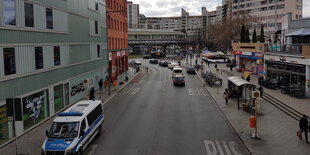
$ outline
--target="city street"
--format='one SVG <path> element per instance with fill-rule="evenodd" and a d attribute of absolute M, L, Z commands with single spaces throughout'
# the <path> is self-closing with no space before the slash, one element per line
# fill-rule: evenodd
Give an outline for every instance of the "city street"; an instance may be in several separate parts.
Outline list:
<path fill-rule="evenodd" d="M 197 155 L 214 154 L 230 154 L 234 155 L 241 154 L 249 154 L 241 141 L 227 120 L 196 75 L 185 75 L 186 87 L 174 87 L 171 78 L 171 70 L 155 65 L 150 65 L 144 61 L 143 65 L 147 64 L 149 72 L 144 71 L 144 76 L 138 76 L 126 87 L 105 105 L 105 110 L 106 118 L 102 134 L 100 138 L 96 138 L 86 151 L 87 154 L 128 155 L 172 155 L 193 154 Z"/>

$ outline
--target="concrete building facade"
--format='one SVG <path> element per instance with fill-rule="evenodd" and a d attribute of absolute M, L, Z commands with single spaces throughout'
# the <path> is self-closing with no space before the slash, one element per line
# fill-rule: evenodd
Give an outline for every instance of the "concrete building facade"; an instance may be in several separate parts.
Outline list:
<path fill-rule="evenodd" d="M 127 16 L 128 20 L 128 28 L 139 28 L 139 22 L 140 18 L 139 15 L 140 17 L 139 8 L 139 4 L 133 4 L 133 2 L 129 1 L 127 2 L 127 6 L 128 12 L 127 10 L 128 18 Z"/>
<path fill-rule="evenodd" d="M 1 0 L 0 3 L 0 110 L 0 145 L 4 144 L 13 139 L 15 135 L 19 136 L 37 125 L 41 122 L 53 116 L 63 109 L 80 100 L 89 94 L 89 90 L 92 88 L 98 89 L 98 81 L 107 76 L 107 65 L 105 15 L 105 5 L 103 0 L 86 0 L 64 1 L 42 0 Z"/>
<path fill-rule="evenodd" d="M 271 41 L 276 31 L 281 30 L 281 21 L 280 19 L 288 13 L 291 12 L 293 20 L 302 18 L 302 7 L 303 3 L 302 0 L 232 0 L 232 13 L 233 17 L 236 17 L 241 15 L 245 15 L 247 14 L 255 18 L 254 28 L 255 27 L 259 28 L 262 24 L 265 28 L 265 35 L 270 38 L 268 39 Z"/>
<path fill-rule="evenodd" d="M 110 74 L 111 80 L 118 80 L 116 79 L 123 80 L 117 77 L 127 71 L 128 71 L 128 39 L 127 6 L 127 0 L 107 0 L 106 3 L 106 11 L 108 23 L 108 40 L 109 60 Z"/>

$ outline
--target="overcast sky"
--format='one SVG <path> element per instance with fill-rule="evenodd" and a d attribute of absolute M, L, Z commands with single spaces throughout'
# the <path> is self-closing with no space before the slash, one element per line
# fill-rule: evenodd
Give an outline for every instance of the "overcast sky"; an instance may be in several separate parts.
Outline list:
<path fill-rule="evenodd" d="M 177 16 L 181 16 L 181 8 L 184 8 L 191 15 L 201 15 L 201 7 L 206 7 L 208 11 L 214 11 L 217 6 L 221 5 L 222 1 L 223 0 L 129 0 L 127 1 L 131 1 L 135 4 L 139 4 L 140 8 L 140 13 L 145 15 L 148 17 L 166 17 Z M 306 17 L 310 17 L 310 0 L 303 0 L 303 16 Z"/>

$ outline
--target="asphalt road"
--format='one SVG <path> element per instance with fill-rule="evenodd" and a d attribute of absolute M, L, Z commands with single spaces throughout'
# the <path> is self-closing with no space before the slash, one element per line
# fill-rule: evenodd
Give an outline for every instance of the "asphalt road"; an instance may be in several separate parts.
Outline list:
<path fill-rule="evenodd" d="M 224 155 L 230 155 L 249 154 L 234 130 L 232 129 L 227 120 L 203 85 L 196 75 L 186 75 L 186 87 L 175 87 L 172 82 L 170 69 L 148 64 L 149 72 L 141 73 L 136 78 L 105 105 L 105 118 L 106 118 L 101 137 L 95 139 L 87 149 L 85 153 L 95 155 L 194 155 L 211 155 L 215 154 Z"/>

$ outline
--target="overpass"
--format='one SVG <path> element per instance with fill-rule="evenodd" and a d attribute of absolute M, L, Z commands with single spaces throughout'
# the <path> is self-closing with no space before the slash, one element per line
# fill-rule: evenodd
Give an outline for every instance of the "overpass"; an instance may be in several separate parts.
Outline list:
<path fill-rule="evenodd" d="M 171 45 L 184 45 L 188 43 L 186 37 L 186 33 L 170 30 L 164 30 L 144 29 L 129 29 L 128 32 L 128 41 L 129 47 L 134 53 L 138 53 L 142 54 L 143 53 L 147 50 L 149 46 L 162 46 L 165 53 L 165 50 L 166 46 Z"/>

